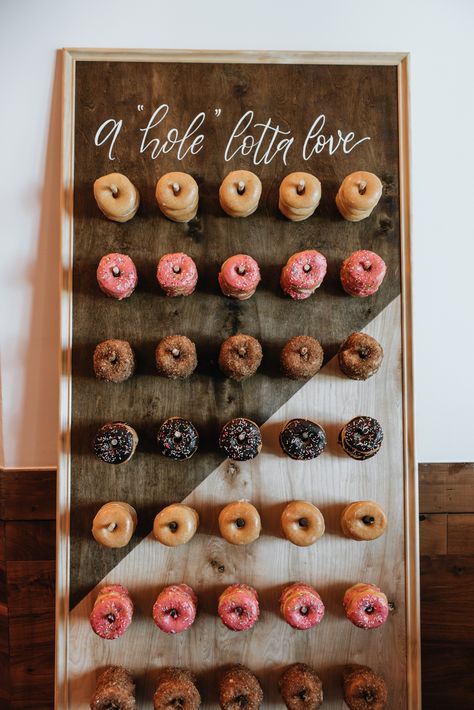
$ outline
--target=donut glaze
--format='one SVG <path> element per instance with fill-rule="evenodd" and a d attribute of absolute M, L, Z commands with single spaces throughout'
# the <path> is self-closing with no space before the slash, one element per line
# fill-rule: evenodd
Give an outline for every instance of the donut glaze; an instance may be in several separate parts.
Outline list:
<path fill-rule="evenodd" d="M 184 504 L 176 503 L 168 506 L 161 510 L 154 519 L 153 532 L 156 539 L 163 544 L 170 547 L 180 546 L 190 541 L 195 534 L 199 525 L 199 515 L 194 509 Z"/>
<path fill-rule="evenodd" d="M 243 631 L 252 628 L 258 620 L 260 614 L 258 596 L 256 590 L 251 586 L 244 584 L 233 584 L 225 589 L 219 597 L 218 606 L 218 614 L 223 624 L 228 628 L 234 631 Z"/>
<path fill-rule="evenodd" d="M 220 680 L 219 685 L 219 703 L 222 710 L 258 710 L 263 701 L 263 692 L 260 683 L 254 674 L 247 668 L 239 664 L 233 666 L 225 671 Z"/>
<path fill-rule="evenodd" d="M 133 350 L 128 341 L 113 339 L 100 342 L 96 347 L 93 356 L 93 366 L 95 375 L 99 379 L 115 383 L 120 383 L 125 381 L 133 375 L 135 368 L 135 358 Z"/>
<path fill-rule="evenodd" d="M 120 422 L 104 424 L 96 434 L 93 446 L 95 455 L 106 463 L 117 465 L 125 463 L 130 460 L 134 453 L 138 442 L 138 436 L 136 432 L 130 425 Z"/>
<path fill-rule="evenodd" d="M 196 616 L 197 606 L 197 598 L 192 588 L 185 584 L 167 586 L 161 591 L 156 600 L 153 607 L 153 619 L 157 627 L 164 632 L 174 634 L 183 632 L 193 624 Z"/>
<path fill-rule="evenodd" d="M 261 530 L 261 520 L 258 510 L 248 501 L 241 500 L 227 504 L 220 512 L 218 522 L 220 533 L 222 537 L 232 544 L 245 545 L 255 541 L 259 537 Z"/>
<path fill-rule="evenodd" d="M 228 377 L 236 381 L 242 381 L 253 375 L 257 370 L 261 363 L 263 355 L 261 345 L 257 339 L 249 335 L 239 333 L 226 339 L 221 345 L 218 362 L 220 370 Z"/>
<path fill-rule="evenodd" d="M 374 629 L 384 624 L 388 618 L 389 610 L 387 596 L 375 585 L 363 583 L 358 583 L 346 590 L 343 601 L 343 604 L 347 618 L 357 627 L 365 629 Z"/>
<path fill-rule="evenodd" d="M 129 256 L 118 253 L 111 253 L 102 257 L 97 268 L 97 281 L 100 289 L 108 296 L 118 300 L 122 300 L 129 297 L 134 291 L 138 281 L 136 268 L 132 260 Z"/>
<path fill-rule="evenodd" d="M 325 528 L 324 518 L 321 512 L 318 508 L 308 501 L 297 500 L 289 503 L 285 508 L 281 516 L 281 525 L 283 533 L 289 541 L 298 546 L 308 546 L 313 544 L 324 534 Z"/>
<path fill-rule="evenodd" d="M 227 259 L 222 265 L 218 277 L 219 284 L 224 295 L 235 298 L 239 300 L 246 300 L 253 295 L 261 279 L 259 267 L 257 263 L 251 256 L 243 254 L 237 254 Z"/>
<path fill-rule="evenodd" d="M 137 523 L 137 514 L 135 509 L 126 502 L 114 501 L 105 504 L 99 509 L 94 518 L 92 526 L 92 534 L 95 540 L 105 547 L 112 548 L 120 548 L 126 546 L 130 541 L 135 531 Z"/>
<path fill-rule="evenodd" d="M 199 435 L 193 424 L 188 420 L 178 417 L 171 417 L 164 421 L 159 430 L 157 437 L 159 450 L 166 457 L 176 460 L 182 460 L 190 458 L 196 452 L 199 442 Z"/>
<path fill-rule="evenodd" d="M 341 215 L 347 220 L 356 222 L 366 218 L 370 215 L 382 196 L 383 187 L 381 181 L 375 174 L 364 171 L 358 171 L 346 176 L 340 186 L 336 198 L 336 204 Z"/>
<path fill-rule="evenodd" d="M 198 273 L 196 265 L 191 257 L 183 253 L 179 252 L 163 255 L 158 263 L 156 277 L 161 288 L 168 297 L 186 296 L 190 295 L 194 292 L 198 278 Z"/>
<path fill-rule="evenodd" d="M 95 180 L 93 188 L 95 199 L 99 208 L 106 217 L 111 220 L 122 223 L 126 222 L 134 217 L 138 209 L 140 201 L 140 196 L 138 190 L 126 176 L 119 173 L 111 173 Z"/>
<path fill-rule="evenodd" d="M 352 503 L 345 508 L 341 515 L 341 528 L 345 536 L 358 541 L 367 541 L 376 539 L 383 535 L 387 526 L 387 518 L 382 508 L 375 501 L 358 501 Z"/>
<path fill-rule="evenodd" d="M 90 624 L 94 632 L 103 639 L 111 640 L 116 639 L 123 635 L 131 623 L 133 615 L 133 603 L 126 588 L 120 585 L 110 585 L 101 588 L 95 601 L 93 609 L 90 616 Z"/>
<path fill-rule="evenodd" d="M 110 710 L 110 708 L 114 708 L 118 710 L 136 710 L 135 691 L 135 685 L 132 676 L 128 670 L 119 666 L 109 666 L 98 677 L 95 691 L 90 703 L 91 710 Z"/>
<path fill-rule="evenodd" d="M 286 217 L 292 221 L 301 221 L 307 218 L 313 214 L 319 204 L 321 197 L 321 183 L 314 175 L 303 172 L 295 172 L 288 175 L 282 180 L 279 190 L 279 211 Z"/>
<path fill-rule="evenodd" d="M 171 220 L 177 222 L 188 222 L 196 216 L 199 199 L 199 191 L 197 183 L 191 175 L 181 172 L 171 172 L 162 176 L 157 183 L 155 193 L 156 198 L 159 208 L 163 214 Z"/>
<path fill-rule="evenodd" d="M 383 431 L 381 426 L 377 420 L 368 416 L 358 416 L 349 421 L 340 431 L 338 437 L 338 442 L 346 453 L 353 458 L 357 460 L 365 460 L 372 457 L 378 453 L 383 441 Z"/>
<path fill-rule="evenodd" d="M 308 460 L 316 458 L 324 451 L 327 441 L 324 429 L 316 423 L 307 419 L 297 418 L 289 421 L 282 430 L 279 437 L 280 445 L 284 453 L 296 460 Z"/>
<path fill-rule="evenodd" d="M 321 706 L 323 702 L 323 689 L 321 680 L 316 673 L 313 668 L 305 664 L 299 663 L 295 663 L 287 668 L 281 676 L 278 683 L 280 692 L 284 703 L 289 710 L 318 710 Z"/>
<path fill-rule="evenodd" d="M 320 369 L 323 363 L 324 353 L 320 343 L 315 339 L 309 336 L 302 335 L 293 337 L 287 342 L 282 350 L 280 358 L 281 368 L 285 376 L 294 379 L 306 379 L 315 375 Z"/>
<path fill-rule="evenodd" d="M 223 180 L 219 189 L 219 199 L 221 207 L 229 216 L 236 217 L 246 217 L 253 213 L 257 209 L 262 190 L 262 185 L 260 180 L 254 173 L 244 170 L 237 170 L 229 173 Z"/>
<path fill-rule="evenodd" d="M 359 250 L 351 254 L 342 264 L 340 273 L 341 283 L 344 289 L 349 295 L 357 297 L 367 297 L 376 293 L 381 285 L 386 273 L 386 265 L 382 258 L 375 253 L 367 250 Z"/>
<path fill-rule="evenodd" d="M 294 628 L 301 630 L 307 630 L 320 623 L 325 613 L 325 607 L 317 591 L 310 585 L 298 582 L 284 588 L 280 598 L 280 607 L 281 613 L 286 622 Z"/>
<path fill-rule="evenodd" d="M 158 373 L 163 376 L 173 380 L 178 379 L 185 379 L 191 375 L 197 366 L 197 356 L 195 344 L 188 338 L 182 335 L 169 335 L 162 339 L 158 344 L 155 353 L 155 360 Z"/>
<path fill-rule="evenodd" d="M 353 664 L 345 667 L 343 673 L 343 679 L 344 701 L 350 710 L 384 710 L 388 699 L 388 692 L 387 685 L 384 678 L 369 667 Z"/>
<path fill-rule="evenodd" d="M 281 287 L 285 294 L 296 300 L 304 300 L 313 294 L 316 289 L 320 287 L 326 274 L 327 268 L 327 262 L 325 257 L 319 252 L 315 250 L 307 250 L 293 254 L 289 259 L 287 263 L 281 271 L 280 282 Z"/>
<path fill-rule="evenodd" d="M 354 332 L 342 344 L 339 350 L 338 357 L 339 365 L 342 372 L 348 377 L 355 380 L 365 380 L 374 375 L 379 369 L 382 363 L 383 357 L 383 348 L 376 340 L 367 334 Z"/>
<path fill-rule="evenodd" d="M 160 670 L 157 680 L 157 685 L 153 700 L 153 706 L 154 710 L 169 710 L 174 707 L 177 710 L 197 710 L 201 705 L 201 697 L 196 684 L 196 676 L 189 670 L 184 668 L 168 667 Z"/>
<path fill-rule="evenodd" d="M 219 446 L 225 452 L 229 459 L 237 461 L 246 461 L 255 458 L 261 450 L 262 440 L 259 427 L 251 420 L 240 417 L 231 420 L 225 424 L 221 431 L 219 439 Z"/>

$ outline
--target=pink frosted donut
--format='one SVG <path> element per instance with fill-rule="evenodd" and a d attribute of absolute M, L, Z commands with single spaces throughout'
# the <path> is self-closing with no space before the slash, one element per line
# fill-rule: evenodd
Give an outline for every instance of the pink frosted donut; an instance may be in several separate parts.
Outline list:
<path fill-rule="evenodd" d="M 105 294 L 118 300 L 121 300 L 130 296 L 133 292 L 137 284 L 138 280 L 136 268 L 132 260 L 129 256 L 118 253 L 111 253 L 102 257 L 97 268 L 97 281 L 100 288 Z"/>
<path fill-rule="evenodd" d="M 376 628 L 384 624 L 387 619 L 389 611 L 387 596 L 376 586 L 372 584 L 358 583 L 348 589 L 345 593 L 343 603 L 347 618 L 357 627 L 365 629 L 371 629 Z"/>
<path fill-rule="evenodd" d="M 90 616 L 90 624 L 94 632 L 103 639 L 112 640 L 118 638 L 123 635 L 132 621 L 133 611 L 133 603 L 126 588 L 120 585 L 109 585 L 100 589 Z"/>
<path fill-rule="evenodd" d="M 325 607 L 318 593 L 312 586 L 298 582 L 290 585 L 284 588 L 280 598 L 280 608 L 282 615 L 287 623 L 294 628 L 302 630 L 310 629 L 321 622 L 325 612 Z"/>
<path fill-rule="evenodd" d="M 281 271 L 280 282 L 283 291 L 294 299 L 299 300 L 308 298 L 321 284 L 326 274 L 327 268 L 327 262 L 325 257 L 319 252 L 315 250 L 307 250 L 293 254 L 289 259 L 287 263 Z"/>
<path fill-rule="evenodd" d="M 171 297 L 180 296 L 187 296 L 193 293 L 198 279 L 198 274 L 196 266 L 192 258 L 183 253 L 173 253 L 162 256 L 157 267 L 157 279 L 160 286 L 167 295 Z"/>
<path fill-rule="evenodd" d="M 253 587 L 245 584 L 233 584 L 225 589 L 219 597 L 218 606 L 218 614 L 225 626 L 234 631 L 241 631 L 251 629 L 259 618 L 259 604 L 257 592 Z"/>
<path fill-rule="evenodd" d="M 237 254 L 227 259 L 222 265 L 218 276 L 219 284 L 224 295 L 232 297 L 241 300 L 245 300 L 251 297 L 254 293 L 261 279 L 259 267 L 257 263 L 252 257 L 242 254 Z"/>
<path fill-rule="evenodd" d="M 153 619 L 157 627 L 164 632 L 173 634 L 180 633 L 184 631 L 193 624 L 196 616 L 197 606 L 197 597 L 192 588 L 185 584 L 166 586 L 159 594 L 153 606 Z"/>
<path fill-rule="evenodd" d="M 382 258 L 375 253 L 367 250 L 360 250 L 353 253 L 342 263 L 340 274 L 341 282 L 344 289 L 348 294 L 358 297 L 366 297 L 375 294 L 381 285 L 386 273 L 386 265 Z"/>

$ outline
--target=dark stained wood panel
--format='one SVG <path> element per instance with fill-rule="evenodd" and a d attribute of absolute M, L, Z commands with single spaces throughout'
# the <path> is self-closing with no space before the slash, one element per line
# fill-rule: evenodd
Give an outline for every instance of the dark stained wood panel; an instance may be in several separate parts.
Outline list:
<path fill-rule="evenodd" d="M 37 470 L 0 470 L 0 519 L 4 521 L 13 520 L 54 520 L 56 513 L 56 472 L 52 469 L 41 469 Z"/>
<path fill-rule="evenodd" d="M 474 463 L 426 463 L 419 466 L 420 485 L 420 511 L 428 513 L 444 512 L 455 513 L 472 512 L 474 508 Z"/>
<path fill-rule="evenodd" d="M 16 560 L 55 560 L 56 539 L 55 530 L 55 520 L 36 520 L 34 521 L 10 521 L 5 524 L 6 550 L 7 559 L 11 561 Z"/>

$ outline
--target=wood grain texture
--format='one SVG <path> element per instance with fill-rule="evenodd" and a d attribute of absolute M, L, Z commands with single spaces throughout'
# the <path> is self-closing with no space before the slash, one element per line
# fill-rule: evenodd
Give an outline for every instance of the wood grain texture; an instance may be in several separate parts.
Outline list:
<path fill-rule="evenodd" d="M 18 470 L 12 469 L 0 470 L 0 519 L 4 521 L 15 520 L 54 520 L 56 515 L 56 471 L 51 469 Z"/>
<path fill-rule="evenodd" d="M 9 616 L 21 616 L 52 611 L 54 606 L 55 565 L 53 560 L 28 560 L 24 561 L 12 561 L 7 563 L 7 587 Z"/>
<path fill-rule="evenodd" d="M 447 553 L 450 555 L 474 555 L 474 514 L 452 514 L 447 516 Z"/>
<path fill-rule="evenodd" d="M 6 553 L 8 561 L 21 560 L 55 560 L 55 554 L 56 539 L 55 530 L 55 520 L 42 521 L 36 520 L 34 521 L 10 521 L 5 524 L 5 535 Z"/>
<path fill-rule="evenodd" d="M 435 464 L 426 463 L 419 466 L 420 485 L 420 512 L 435 513 L 440 512 L 455 513 L 472 512 L 474 508 L 474 463 L 457 463 Z"/>
<path fill-rule="evenodd" d="M 420 514 L 420 555 L 442 555 L 447 554 L 448 549 L 448 527 L 447 514 Z"/>

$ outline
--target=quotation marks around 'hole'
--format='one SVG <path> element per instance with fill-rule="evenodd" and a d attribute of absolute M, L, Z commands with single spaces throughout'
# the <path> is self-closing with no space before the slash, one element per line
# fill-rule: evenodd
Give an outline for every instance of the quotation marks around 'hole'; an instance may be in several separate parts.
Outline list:
<path fill-rule="evenodd" d="M 139 104 L 138 106 L 137 104 L 137 109 L 138 111 L 142 111 L 144 110 L 144 106 L 143 104 Z"/>
<path fill-rule="evenodd" d="M 215 108 L 214 111 L 215 116 L 218 117 L 220 116 L 222 110 L 219 108 Z"/>

